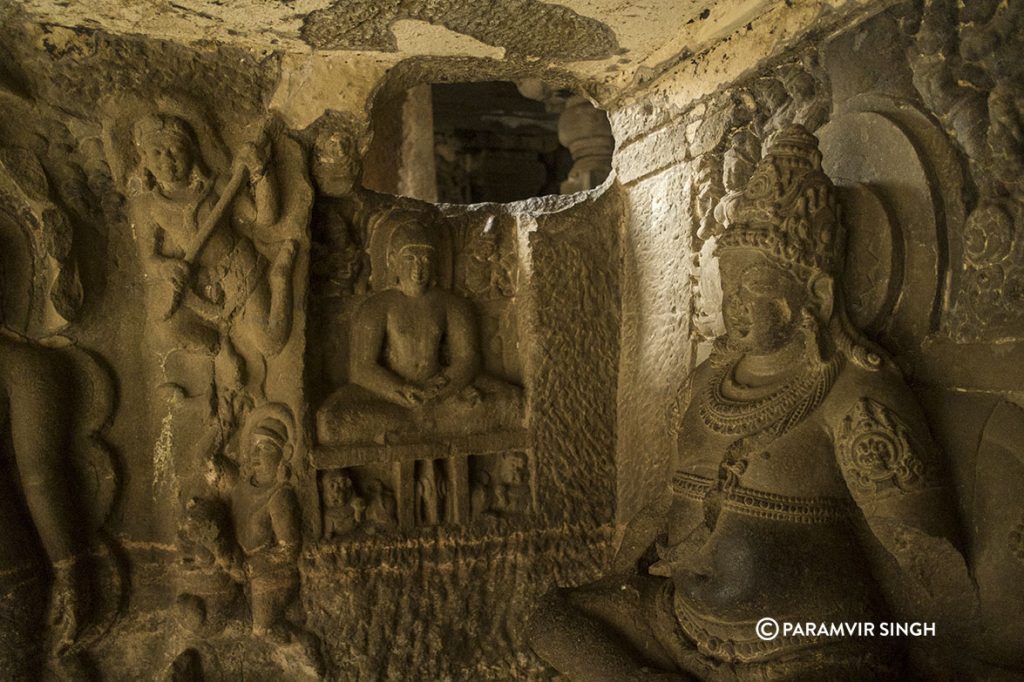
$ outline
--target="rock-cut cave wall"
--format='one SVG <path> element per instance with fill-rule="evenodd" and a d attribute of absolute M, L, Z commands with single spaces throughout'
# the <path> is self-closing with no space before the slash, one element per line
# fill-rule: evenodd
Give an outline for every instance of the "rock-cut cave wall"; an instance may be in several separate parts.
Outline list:
<path fill-rule="evenodd" d="M 822 168 L 837 186 L 846 246 L 840 288 L 854 324 L 893 357 L 927 412 L 963 531 L 963 548 L 979 590 L 983 634 L 966 658 L 1004 666 L 1021 664 L 1022 482 L 1024 285 L 1021 17 L 1017 3 L 861 2 L 724 3 L 679 24 L 689 46 L 633 70 L 629 56 L 643 36 L 627 22 L 617 28 L 562 5 L 524 0 L 501 8 L 463 2 L 442 22 L 429 4 L 325 5 L 290 24 L 294 42 L 261 44 L 259 31 L 226 31 L 232 17 L 192 17 L 210 33 L 175 40 L 157 25 L 133 35 L 115 3 L 103 3 L 94 21 L 38 3 L 0 7 L 0 307 L 4 320 L 0 380 L 4 385 L 0 563 L 0 677 L 37 680 L 42 668 L 71 679 L 547 679 L 552 672 L 527 645 L 528 616 L 549 589 L 588 583 L 607 572 L 628 520 L 666 501 L 690 374 L 723 332 L 715 252 L 716 212 L 775 132 L 799 123 L 819 139 Z M 479 81 L 544 82 L 546 90 L 582 93 L 607 112 L 616 143 L 612 175 L 595 190 L 500 204 L 438 205 L 363 189 L 373 119 L 413 86 Z"/>

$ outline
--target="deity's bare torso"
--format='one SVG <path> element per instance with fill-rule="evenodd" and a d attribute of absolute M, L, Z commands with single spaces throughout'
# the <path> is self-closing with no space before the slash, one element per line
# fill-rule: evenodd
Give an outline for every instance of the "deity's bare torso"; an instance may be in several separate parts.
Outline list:
<path fill-rule="evenodd" d="M 906 393 L 894 370 L 868 371 L 845 362 L 824 368 L 820 377 L 806 377 L 805 384 L 827 383 L 827 391 L 799 422 L 767 443 L 753 443 L 738 455 L 729 450 L 744 435 L 736 432 L 775 415 L 761 416 L 754 407 L 761 397 L 764 406 L 778 403 L 786 389 L 778 384 L 757 389 L 737 384 L 731 376 L 731 363 L 719 368 L 709 362 L 699 367 L 693 378 L 692 399 L 682 419 L 666 543 L 650 572 L 673 578 L 676 611 L 683 629 L 691 631 L 696 642 L 718 641 L 752 649 L 782 648 L 785 642 L 765 643 L 750 639 L 750 625 L 766 615 L 794 622 L 829 620 L 836 622 L 878 621 L 885 613 L 884 599 L 870 572 L 847 570 L 848 566 L 863 566 L 870 562 L 860 541 L 857 505 L 849 490 L 850 462 L 841 463 L 834 436 L 856 400 Z M 750 409 L 729 411 L 720 407 L 745 403 Z M 748 642 L 736 637 L 741 626 Z"/>
<path fill-rule="evenodd" d="M 396 290 L 386 290 L 365 305 L 376 309 L 372 314 L 383 316 L 384 336 L 384 362 L 389 369 L 410 382 L 422 383 L 435 376 L 441 371 L 442 344 L 448 324 L 449 309 L 457 303 L 451 293 L 435 287 L 421 295 L 422 300 L 413 299 Z"/>
<path fill-rule="evenodd" d="M 262 264 L 250 240 L 237 234 L 228 218 L 224 216 L 217 224 L 196 256 L 193 266 L 194 278 L 189 288 L 195 296 L 184 304 L 189 307 L 198 308 L 203 317 L 229 316 L 242 305 L 257 284 Z M 217 188 L 212 180 L 195 174 L 189 186 L 180 192 L 167 194 L 157 186 L 137 200 L 136 213 L 152 235 L 154 256 L 167 259 L 184 259 L 214 208 L 223 188 Z M 204 310 L 204 304 L 209 304 L 209 310 Z"/>

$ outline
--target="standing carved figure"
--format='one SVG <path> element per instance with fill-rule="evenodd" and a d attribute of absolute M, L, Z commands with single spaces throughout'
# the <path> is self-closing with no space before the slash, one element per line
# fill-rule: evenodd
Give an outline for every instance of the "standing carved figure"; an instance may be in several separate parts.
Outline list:
<path fill-rule="evenodd" d="M 222 456 L 216 467 L 217 487 L 223 499 L 193 498 L 186 507 L 179 543 L 190 548 L 189 556 L 203 558 L 208 570 L 219 571 L 225 578 L 248 586 L 253 634 L 266 639 L 278 649 L 287 666 L 295 665 L 318 674 L 323 673 L 318 638 L 288 617 L 288 609 L 297 600 L 300 586 L 298 563 L 301 547 L 300 514 L 296 493 L 290 481 L 290 462 L 294 449 L 294 424 L 289 410 L 281 404 L 271 403 L 256 408 L 251 412 L 241 430 L 237 463 Z M 211 604 L 198 604 L 201 611 L 207 610 Z"/>
<path fill-rule="evenodd" d="M 164 350 L 178 349 L 215 358 L 215 379 L 221 400 L 246 384 L 246 367 L 235 347 L 241 343 L 253 344 L 265 357 L 278 354 L 291 333 L 293 300 L 292 273 L 297 247 L 294 241 L 285 242 L 270 265 L 244 233 L 274 224 L 279 219 L 278 191 L 270 163 L 270 143 L 264 139 L 244 145 L 233 161 L 229 177 L 215 177 L 206 166 L 195 133 L 187 122 L 173 115 L 153 114 L 136 121 L 131 133 L 139 158 L 138 172 L 129 186 L 130 213 L 140 246 L 145 271 L 147 314 Z"/>
<path fill-rule="evenodd" d="M 415 488 L 416 508 L 416 520 L 421 525 L 436 525 L 445 520 L 445 513 L 447 502 L 447 482 L 443 473 L 438 471 L 438 463 L 433 460 L 424 460 L 416 463 L 417 472 Z"/>
<path fill-rule="evenodd" d="M 89 580 L 87 557 L 88 522 L 84 518 L 71 463 L 75 389 L 66 359 L 55 350 L 45 348 L 0 327 L 0 528 L 0 676 L 4 679 L 37 679 L 45 656 L 60 668 L 75 664 L 72 651 L 90 615 Z M 40 607 L 49 599 L 49 610 Z"/>
<path fill-rule="evenodd" d="M 573 680 L 696 679 L 706 680 L 883 679 L 902 675 L 892 640 L 801 633 L 762 640 L 754 626 L 763 618 L 802 623 L 881 622 L 895 613 L 941 623 L 940 629 L 970 617 L 974 597 L 939 476 L 935 450 L 924 417 L 896 367 L 849 326 L 834 279 L 842 271 L 833 184 L 821 171 L 816 139 L 798 125 L 779 130 L 729 213 L 732 220 L 718 241 L 726 334 L 692 375 L 681 420 L 671 499 L 638 515 L 629 526 L 615 563 L 622 573 L 588 586 L 551 593 L 532 618 L 531 643 L 540 655 Z"/>

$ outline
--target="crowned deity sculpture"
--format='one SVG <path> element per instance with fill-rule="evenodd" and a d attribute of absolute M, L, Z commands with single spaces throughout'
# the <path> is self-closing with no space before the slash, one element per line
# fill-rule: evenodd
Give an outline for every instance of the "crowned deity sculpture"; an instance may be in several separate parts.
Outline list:
<path fill-rule="evenodd" d="M 521 390 L 483 372 L 476 314 L 470 301 L 438 284 L 439 246 L 425 224 L 431 218 L 417 211 L 393 210 L 381 217 L 373 227 L 384 235 L 386 276 L 384 287 L 364 300 L 356 311 L 351 334 L 350 384 L 340 387 L 326 402 L 318 413 L 318 437 L 322 443 L 383 443 L 389 434 L 415 438 L 417 434 L 453 435 L 519 426 L 522 412 Z"/>
<path fill-rule="evenodd" d="M 592 585 L 550 592 L 531 618 L 531 644 L 539 655 L 572 680 L 759 680 L 890 679 L 903 675 L 900 645 L 893 639 L 848 637 L 815 631 L 779 632 L 756 628 L 767 617 L 779 623 L 878 623 L 899 615 L 943 623 L 967 620 L 975 602 L 933 442 L 922 412 L 891 359 L 849 325 L 836 279 L 842 272 L 842 241 L 833 185 L 821 170 L 816 138 L 795 124 L 777 132 L 746 182 L 720 214 L 723 222 L 718 242 L 725 334 L 683 388 L 671 493 L 632 519 L 617 550 L 614 574 Z"/>
<path fill-rule="evenodd" d="M 135 122 L 131 136 L 140 162 L 129 186 L 130 214 L 139 244 L 145 273 L 147 316 L 155 333 L 151 341 L 164 353 L 177 349 L 193 355 L 213 358 L 219 399 L 240 390 L 246 383 L 246 363 L 237 346 L 250 346 L 266 358 L 278 354 L 290 335 L 293 311 L 292 272 L 298 244 L 285 239 L 271 263 L 258 251 L 251 236 L 253 230 L 273 225 L 280 219 L 279 193 L 271 162 L 271 144 L 266 138 L 245 144 L 236 155 L 230 172 L 219 177 L 208 168 L 193 128 L 182 117 L 151 113 Z"/>

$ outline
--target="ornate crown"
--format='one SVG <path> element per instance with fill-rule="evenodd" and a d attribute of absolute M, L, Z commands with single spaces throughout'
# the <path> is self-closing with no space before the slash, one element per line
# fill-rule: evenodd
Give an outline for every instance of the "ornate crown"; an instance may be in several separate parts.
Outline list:
<path fill-rule="evenodd" d="M 719 239 L 717 250 L 742 247 L 760 249 L 787 268 L 795 266 L 834 274 L 837 265 L 835 245 L 837 226 L 834 186 L 821 169 L 821 157 L 816 138 L 801 126 L 793 124 L 780 130 L 770 138 L 764 158 L 759 161 L 750 179 L 735 201 L 730 220 L 723 235 Z"/>

